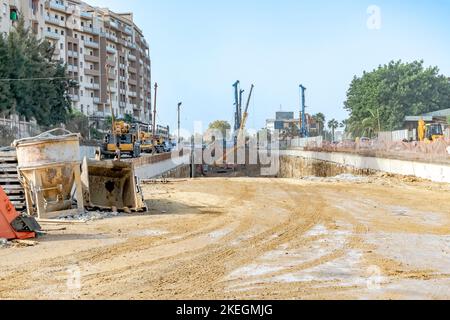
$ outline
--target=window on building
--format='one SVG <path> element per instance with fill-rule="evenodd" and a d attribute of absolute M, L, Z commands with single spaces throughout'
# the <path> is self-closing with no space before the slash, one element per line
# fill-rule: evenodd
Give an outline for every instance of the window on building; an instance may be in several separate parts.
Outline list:
<path fill-rule="evenodd" d="M 64 31 L 62 29 L 61 31 L 61 35 L 64 35 Z"/>
<path fill-rule="evenodd" d="M 64 45 L 62 42 L 60 45 L 60 49 L 63 50 L 64 49 Z"/>
<path fill-rule="evenodd" d="M 14 21 L 18 21 L 19 19 L 19 14 L 17 9 L 15 8 L 11 8 L 10 11 L 10 20 Z"/>

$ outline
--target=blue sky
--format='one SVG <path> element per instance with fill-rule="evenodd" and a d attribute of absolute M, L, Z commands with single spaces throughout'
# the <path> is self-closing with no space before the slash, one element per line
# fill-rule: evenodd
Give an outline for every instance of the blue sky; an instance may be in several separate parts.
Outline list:
<path fill-rule="evenodd" d="M 361 1 L 245 0 L 85 0 L 90 4 L 110 8 L 117 11 L 134 12 L 136 24 L 142 28 L 151 48 L 153 80 L 158 82 L 158 123 L 176 126 L 176 108 L 178 101 L 183 101 L 182 126 L 191 131 L 194 121 L 202 121 L 205 125 L 217 119 L 233 121 L 233 84 L 238 78 L 248 93 L 251 82 L 255 84 L 254 98 L 251 104 L 248 126 L 257 129 L 265 126 L 265 119 L 274 117 L 275 110 L 299 111 L 299 98 L 298 85 L 302 82 L 307 88 L 308 113 L 323 112 L 328 118 L 345 119 L 347 115 L 343 108 L 347 89 L 353 77 L 394 59 L 408 61 L 423 59 L 426 65 L 437 65 L 443 74 L 450 76 L 450 1 L 376 1 Z M 377 5 L 381 10 L 381 30 L 372 30 L 367 27 L 368 14 L 367 10 L 370 5 Z"/>

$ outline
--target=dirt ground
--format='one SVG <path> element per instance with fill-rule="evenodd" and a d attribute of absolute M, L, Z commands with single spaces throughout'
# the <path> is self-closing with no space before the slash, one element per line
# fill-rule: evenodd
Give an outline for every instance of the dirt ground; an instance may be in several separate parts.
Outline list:
<path fill-rule="evenodd" d="M 248 178 L 183 180 L 143 186 L 150 212 L 144 215 L 123 216 L 76 225 L 67 226 L 67 230 L 55 231 L 40 239 L 38 246 L 22 248 L 0 248 L 0 299 L 41 299 L 450 299 L 450 186 L 403 179 L 378 177 L 345 181 Z M 61 226 L 44 226 L 49 230 Z"/>

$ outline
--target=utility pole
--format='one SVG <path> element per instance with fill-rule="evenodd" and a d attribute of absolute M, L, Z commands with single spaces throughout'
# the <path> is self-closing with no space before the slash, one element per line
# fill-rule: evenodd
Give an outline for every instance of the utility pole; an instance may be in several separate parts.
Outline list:
<path fill-rule="evenodd" d="M 178 109 L 177 107 L 178 113 L 178 144 L 177 142 L 178 147 L 178 149 L 181 142 L 180 131 L 180 111 L 182 104 L 182 102 L 179 102 L 178 105 Z"/>
<path fill-rule="evenodd" d="M 106 73 L 105 76 L 107 83 L 108 92 L 110 109 L 112 121 L 111 136 L 112 136 L 114 141 L 113 142 L 115 145 L 117 142 L 117 140 L 115 132 L 115 118 L 113 110 L 112 101 L 112 96 L 110 84 L 108 77 L 111 67 L 110 67 L 107 62 L 105 65 L 105 69 Z"/>
<path fill-rule="evenodd" d="M 159 84 L 155 83 L 154 90 L 154 104 L 152 124 L 153 128 L 152 129 L 152 138 L 153 142 L 155 141 L 156 131 L 156 122 L 157 104 L 157 93 L 158 85 Z"/>
<path fill-rule="evenodd" d="M 306 118 L 306 114 L 305 95 L 306 87 L 305 87 L 302 85 L 300 85 L 301 93 L 301 115 L 300 113 L 301 124 L 300 133 L 301 137 L 306 137 L 306 139 L 309 135 L 307 127 Z"/>

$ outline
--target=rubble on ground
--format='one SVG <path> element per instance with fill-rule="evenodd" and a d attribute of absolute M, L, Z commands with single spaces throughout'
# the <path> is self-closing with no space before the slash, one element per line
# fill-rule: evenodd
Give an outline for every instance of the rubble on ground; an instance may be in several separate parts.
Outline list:
<path fill-rule="evenodd" d="M 116 211 L 112 212 L 92 211 L 87 211 L 81 214 L 80 214 L 64 216 L 61 216 L 57 219 L 64 221 L 80 221 L 84 222 L 101 220 L 115 217 L 122 216 L 123 214 Z"/>
<path fill-rule="evenodd" d="M 313 176 L 303 177 L 302 180 L 314 182 L 328 182 L 332 183 L 337 182 L 348 182 L 359 183 L 367 182 L 368 178 L 367 177 L 352 175 L 354 174 L 341 174 L 334 177 L 321 177 Z"/>

